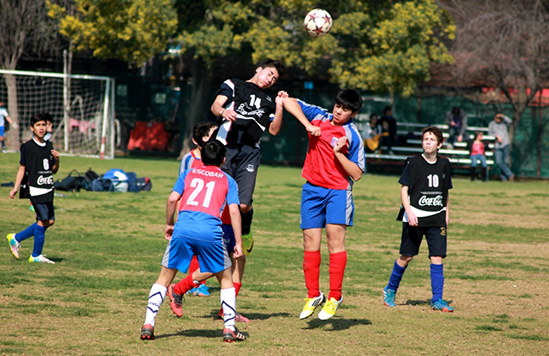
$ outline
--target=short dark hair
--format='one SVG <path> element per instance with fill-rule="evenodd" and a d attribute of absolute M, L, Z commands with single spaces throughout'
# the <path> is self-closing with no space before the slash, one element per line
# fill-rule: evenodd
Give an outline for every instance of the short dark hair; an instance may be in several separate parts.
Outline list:
<path fill-rule="evenodd" d="M 48 122 L 52 122 L 53 124 L 53 116 L 49 113 L 42 113 L 41 115 L 43 116 L 47 123 Z"/>
<path fill-rule="evenodd" d="M 442 143 L 443 141 L 443 134 L 441 130 L 438 127 L 434 126 L 427 126 L 429 127 L 425 127 L 422 131 L 422 141 L 424 136 L 424 135 L 429 132 L 431 132 L 437 139 L 437 143 Z"/>
<path fill-rule="evenodd" d="M 459 116 L 461 112 L 461 108 L 458 106 L 452 108 L 452 115 L 455 116 Z"/>
<path fill-rule="evenodd" d="M 354 112 L 358 112 L 362 106 L 363 101 L 361 96 L 356 90 L 350 89 L 343 89 L 338 92 L 334 100 L 336 104 L 340 105 L 345 108 L 352 110 Z"/>
<path fill-rule="evenodd" d="M 384 107 L 383 112 L 384 116 L 388 111 L 392 111 L 392 106 L 386 106 L 387 107 Z"/>
<path fill-rule="evenodd" d="M 286 72 L 286 68 L 284 64 L 281 61 L 268 58 L 259 63 L 257 66 L 262 68 L 271 67 L 276 69 L 279 75 L 279 78 L 283 76 Z"/>
<path fill-rule="evenodd" d="M 217 140 L 211 140 L 206 142 L 203 147 L 201 153 L 201 158 L 205 166 L 220 166 L 223 162 L 226 152 L 226 148 L 222 143 Z"/>
<path fill-rule="evenodd" d="M 213 128 L 217 127 L 217 124 L 213 122 L 205 122 L 201 123 L 197 123 L 193 128 L 193 132 L 192 137 L 198 147 L 202 148 L 205 142 L 202 139 L 203 137 L 208 135 L 209 131 Z"/>
<path fill-rule="evenodd" d="M 31 116 L 30 123 L 32 127 L 38 122 L 41 121 L 43 121 L 47 123 L 48 119 L 47 118 L 44 114 L 40 113 L 38 114 L 33 114 L 35 115 Z M 50 117 L 51 119 L 51 116 Z"/>

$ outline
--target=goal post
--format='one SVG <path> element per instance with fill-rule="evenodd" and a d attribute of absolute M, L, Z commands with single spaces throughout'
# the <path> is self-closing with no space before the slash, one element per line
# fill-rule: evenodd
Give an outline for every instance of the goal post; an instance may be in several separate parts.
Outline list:
<path fill-rule="evenodd" d="M 75 74 L 11 70 L 0 70 L 0 98 L 4 103 L 8 103 L 8 94 L 17 98 L 10 98 L 10 103 L 15 102 L 17 106 L 15 110 L 17 117 L 10 115 L 18 125 L 20 142 L 24 142 L 32 137 L 29 127 L 31 116 L 38 113 L 49 113 L 54 117 L 52 139 L 55 148 L 65 155 L 90 156 L 110 159 L 114 158 L 115 147 L 114 112 L 114 79 L 110 77 Z M 16 88 L 8 88 L 6 76 L 10 76 L 16 79 L 8 82 Z"/>

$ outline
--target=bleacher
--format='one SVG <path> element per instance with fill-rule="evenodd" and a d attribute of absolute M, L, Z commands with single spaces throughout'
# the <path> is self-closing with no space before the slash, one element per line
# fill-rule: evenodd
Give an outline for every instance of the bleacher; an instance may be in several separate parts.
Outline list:
<path fill-rule="evenodd" d="M 428 124 L 412 123 L 405 123 L 397 122 L 397 134 L 399 138 L 400 144 L 392 147 L 392 153 L 388 152 L 388 148 L 383 146 L 379 148 L 373 153 L 366 153 L 366 156 L 369 169 L 383 168 L 386 171 L 392 171 L 397 174 L 402 168 L 403 161 L 408 157 L 422 153 L 421 140 L 421 131 Z M 439 151 L 440 156 L 448 158 L 451 162 L 454 173 L 469 174 L 470 164 L 471 166 L 470 153 L 467 147 L 467 141 L 474 139 L 475 132 L 479 131 L 483 132 L 483 141 L 487 143 L 486 155 L 487 167 L 486 176 L 488 180 L 491 167 L 495 164 L 494 155 L 494 147 L 495 137 L 488 135 L 488 127 L 469 126 L 466 132 L 466 136 L 462 142 L 455 142 L 452 148 L 445 142 L 448 138 L 448 125 L 440 124 L 435 125 L 442 130 L 445 141 L 442 147 Z M 476 167 L 481 167 L 479 162 Z"/>

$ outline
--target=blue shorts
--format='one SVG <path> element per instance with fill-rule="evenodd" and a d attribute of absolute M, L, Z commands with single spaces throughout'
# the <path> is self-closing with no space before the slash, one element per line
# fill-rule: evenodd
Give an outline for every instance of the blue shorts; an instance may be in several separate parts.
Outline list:
<path fill-rule="evenodd" d="M 234 229 L 233 231 L 232 225 L 223 224 L 222 226 L 223 234 L 223 240 L 225 247 L 230 255 L 232 253 L 234 252 L 235 242 Z"/>
<path fill-rule="evenodd" d="M 3 137 L 5 132 L 5 126 L 0 126 L 0 137 Z"/>
<path fill-rule="evenodd" d="M 35 211 L 36 215 L 36 220 L 38 221 L 51 220 L 55 220 L 53 201 L 48 203 L 39 203 L 33 204 L 33 207 Z"/>
<path fill-rule="evenodd" d="M 323 228 L 328 224 L 337 224 L 353 226 L 354 205 L 351 190 L 337 190 L 316 186 L 306 182 L 303 187 L 301 205 L 301 221 L 300 225 L 301 229 L 319 228 Z"/>
<path fill-rule="evenodd" d="M 196 255 L 199 262 L 201 272 L 206 272 L 217 273 L 231 267 L 231 262 L 229 256 L 222 239 L 216 240 L 197 239 L 182 237 L 174 237 L 169 242 L 162 262 L 162 266 L 172 269 L 177 269 L 183 273 L 187 273 L 192 257 Z"/>

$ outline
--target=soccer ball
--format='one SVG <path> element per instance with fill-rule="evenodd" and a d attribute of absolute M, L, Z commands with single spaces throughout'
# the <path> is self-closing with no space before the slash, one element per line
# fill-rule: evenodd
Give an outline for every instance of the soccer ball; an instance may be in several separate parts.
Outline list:
<path fill-rule="evenodd" d="M 322 9 L 312 9 L 306 16 L 304 20 L 304 25 L 305 29 L 310 36 L 315 37 L 321 37 L 329 33 L 332 27 L 332 18 L 330 14 L 326 11 Z"/>

